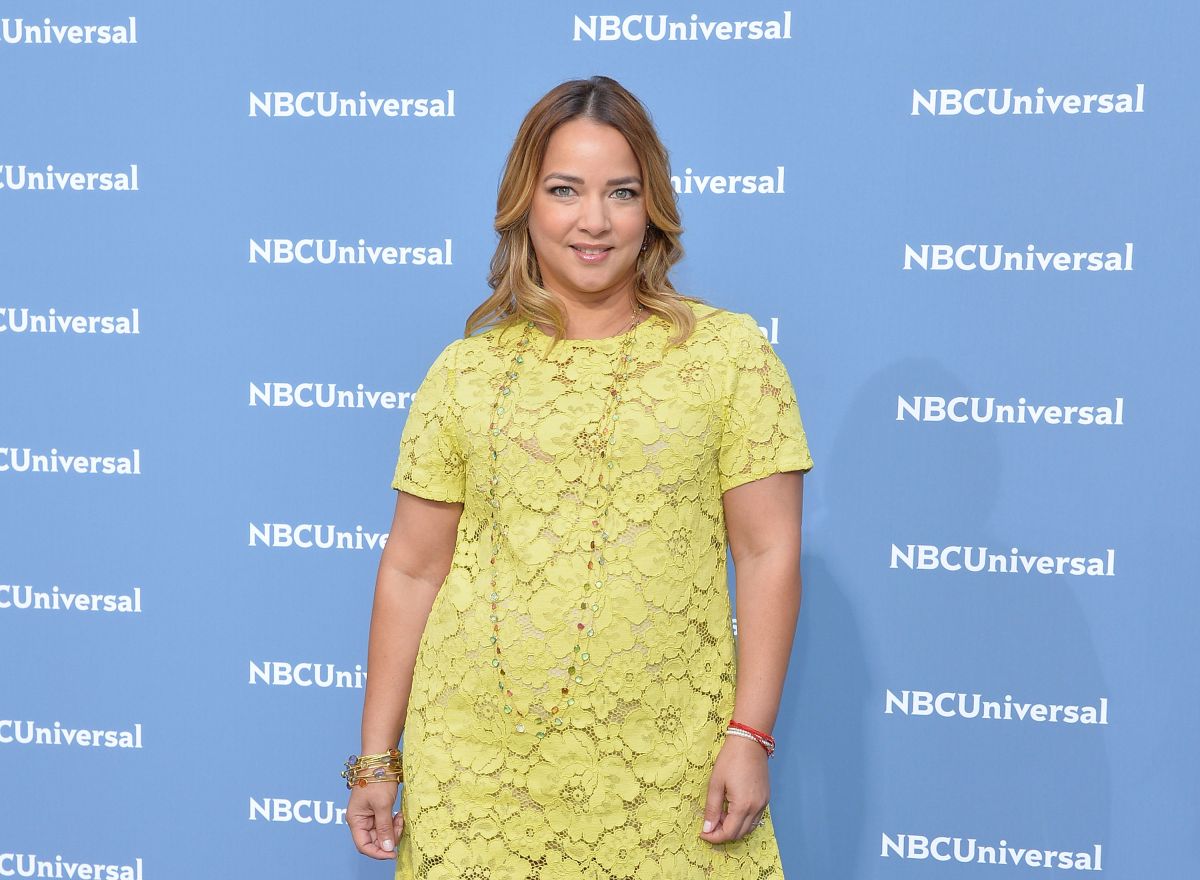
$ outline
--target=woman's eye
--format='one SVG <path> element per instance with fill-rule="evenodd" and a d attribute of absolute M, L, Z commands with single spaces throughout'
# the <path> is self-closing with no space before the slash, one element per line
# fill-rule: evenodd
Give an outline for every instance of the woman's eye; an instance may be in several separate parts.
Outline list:
<path fill-rule="evenodd" d="M 637 190 L 629 188 L 621 188 L 613 191 L 619 200 L 630 200 L 636 198 L 638 194 Z M 549 189 L 550 195 L 567 197 L 573 193 L 573 187 L 566 185 L 557 185 Z"/>

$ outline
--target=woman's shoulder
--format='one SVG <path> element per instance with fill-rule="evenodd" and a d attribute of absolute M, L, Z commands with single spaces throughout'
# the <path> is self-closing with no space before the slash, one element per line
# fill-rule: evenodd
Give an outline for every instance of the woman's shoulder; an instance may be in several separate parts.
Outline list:
<path fill-rule="evenodd" d="M 511 344 L 521 337 L 521 333 L 515 323 L 490 324 L 486 329 L 476 331 L 472 335 L 458 338 L 450 344 L 457 347 L 462 354 L 477 354 L 491 350 L 503 345 L 507 342 Z"/>
<path fill-rule="evenodd" d="M 746 337 L 750 333 L 761 335 L 756 319 L 748 313 L 738 312 L 708 303 L 686 300 L 696 319 L 695 332 L 703 338 L 733 341 Z"/>
<path fill-rule="evenodd" d="M 509 323 L 492 325 L 483 330 L 479 330 L 468 336 L 461 336 L 451 341 L 445 348 L 447 355 L 461 372 L 479 369 L 489 369 L 498 364 L 507 363 L 515 351 L 515 343 L 521 336 L 520 326 Z"/>

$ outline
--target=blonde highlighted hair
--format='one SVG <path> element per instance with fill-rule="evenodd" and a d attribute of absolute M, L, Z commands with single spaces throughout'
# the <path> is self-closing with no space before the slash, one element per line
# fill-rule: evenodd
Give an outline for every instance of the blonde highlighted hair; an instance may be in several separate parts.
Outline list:
<path fill-rule="evenodd" d="M 528 218 L 539 173 L 551 135 L 563 123 L 580 117 L 613 127 L 625 137 L 640 165 L 649 224 L 646 249 L 638 256 L 633 293 L 646 310 L 669 320 L 673 331 L 667 345 L 681 344 L 693 331 L 696 319 L 687 302 L 705 302 L 699 298 L 678 293 L 668 278 L 669 269 L 683 257 L 680 217 L 670 179 L 668 155 L 642 102 L 612 78 L 600 76 L 560 83 L 531 108 L 521 125 L 507 159 L 498 190 L 494 227 L 499 236 L 487 281 L 494 292 L 470 314 L 465 324 L 464 337 L 486 327 L 509 327 L 529 319 L 555 328 L 551 346 L 564 337 L 567 319 L 556 297 L 544 287 L 528 231 Z"/>

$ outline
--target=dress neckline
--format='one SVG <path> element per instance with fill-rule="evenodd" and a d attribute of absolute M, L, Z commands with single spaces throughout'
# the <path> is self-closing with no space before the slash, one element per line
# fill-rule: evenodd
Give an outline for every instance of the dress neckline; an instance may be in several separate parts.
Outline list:
<path fill-rule="evenodd" d="M 605 347 L 618 344 L 628 336 L 636 332 L 641 326 L 662 317 L 650 311 L 644 319 L 637 324 L 617 334 L 605 337 L 593 338 L 562 338 L 558 342 L 575 347 Z M 531 338 L 546 342 L 553 340 L 552 335 L 546 333 L 535 324 L 531 331 Z"/>

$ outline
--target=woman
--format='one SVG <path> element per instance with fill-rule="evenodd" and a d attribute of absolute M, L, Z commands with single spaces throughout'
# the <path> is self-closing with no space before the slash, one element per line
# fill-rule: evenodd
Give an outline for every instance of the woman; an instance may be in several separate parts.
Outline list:
<path fill-rule="evenodd" d="M 500 238 L 489 281 L 494 293 L 467 319 L 465 336 L 442 349 L 419 388 L 404 426 L 393 484 L 400 493 L 375 587 L 362 730 L 363 759 L 347 762 L 352 789 L 346 818 L 358 851 L 376 858 L 396 857 L 398 878 L 729 878 L 783 877 L 770 815 L 767 759 L 799 608 L 802 478 L 812 463 L 789 375 L 751 316 L 714 308 L 675 291 L 666 274 L 683 253 L 667 155 L 641 103 L 614 80 L 599 76 L 561 84 L 534 105 L 520 128 L 500 184 L 496 225 Z M 739 636 L 735 647 L 725 565 L 728 545 L 736 563 Z M 387 754 L 404 732 L 401 810 L 393 815 L 399 775 Z"/>

